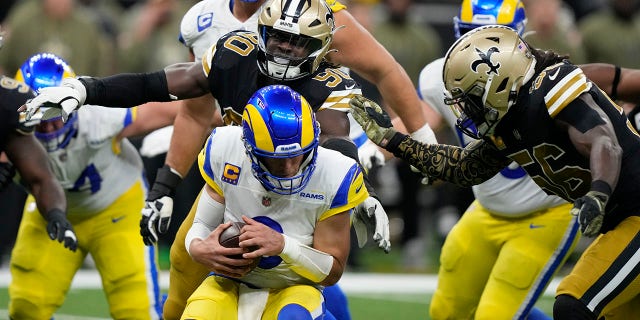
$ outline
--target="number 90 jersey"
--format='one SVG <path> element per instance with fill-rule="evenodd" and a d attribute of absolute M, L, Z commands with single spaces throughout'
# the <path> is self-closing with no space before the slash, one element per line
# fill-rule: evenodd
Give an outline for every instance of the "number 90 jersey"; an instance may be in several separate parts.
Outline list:
<path fill-rule="evenodd" d="M 224 123 L 239 125 L 244 108 L 248 100 L 258 89 L 267 85 L 282 83 L 290 87 L 306 98 L 315 112 L 325 109 L 333 109 L 345 112 L 349 110 L 348 102 L 354 96 L 361 93 L 359 85 L 344 72 L 325 63 L 321 65 L 315 73 L 307 77 L 291 81 L 281 82 L 266 77 L 259 71 L 257 61 L 257 47 L 258 39 L 256 33 L 245 31 L 233 31 L 222 37 L 203 57 L 202 63 L 205 74 L 208 79 L 210 91 L 222 109 Z"/>
<path fill-rule="evenodd" d="M 318 147 L 316 167 L 306 186 L 298 193 L 290 195 L 281 195 L 267 191 L 253 175 L 250 160 L 247 155 L 242 139 L 242 128 L 235 126 L 217 127 L 207 141 L 198 159 L 199 168 L 204 179 L 208 185 L 225 198 L 224 222 L 242 221 L 241 216 L 245 215 L 267 225 L 273 229 L 296 239 L 306 245 L 312 245 L 314 231 L 316 223 L 339 213 L 351 210 L 368 197 L 360 166 L 352 159 L 332 150 Z M 297 284 L 317 285 L 297 274 L 278 256 L 262 258 L 257 268 L 241 279 L 243 281 L 262 288 L 281 288 Z"/>

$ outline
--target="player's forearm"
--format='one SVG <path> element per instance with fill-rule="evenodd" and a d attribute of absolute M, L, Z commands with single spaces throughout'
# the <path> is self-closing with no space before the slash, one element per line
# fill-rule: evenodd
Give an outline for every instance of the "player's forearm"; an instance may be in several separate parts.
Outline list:
<path fill-rule="evenodd" d="M 617 184 L 621 168 L 622 154 L 622 149 L 615 141 L 608 137 L 604 136 L 599 136 L 594 142 L 591 147 L 591 151 L 589 156 L 590 160 L 590 169 L 593 182 L 598 180 L 606 182 L 610 187 L 613 190 Z"/>
<path fill-rule="evenodd" d="M 440 144 L 423 144 L 412 139 L 408 136 L 397 133 L 385 148 L 396 156 L 405 160 L 431 178 L 450 182 L 460 186 L 472 186 L 483 182 L 492 177 L 508 164 L 508 159 L 495 158 L 491 148 L 485 147 L 483 143 L 471 144 L 466 148 L 456 146 Z"/>
<path fill-rule="evenodd" d="M 175 120 L 174 125 L 174 130 L 171 138 L 170 147 L 165 162 L 184 177 L 188 172 L 198 155 L 211 128 L 207 122 L 197 120 L 192 116 L 184 114 L 181 110 Z M 204 114 L 202 118 L 207 118 Z"/>
<path fill-rule="evenodd" d="M 118 108 L 128 108 L 137 106 L 152 101 L 164 102 L 175 100 L 169 93 L 165 71 L 161 70 L 153 73 L 134 73 L 120 74 L 103 78 L 78 78 L 86 90 L 86 95 L 85 104 L 90 104 Z"/>
<path fill-rule="evenodd" d="M 402 67 L 397 63 L 394 71 L 381 78 L 376 84 L 384 100 L 386 105 L 394 111 L 402 121 L 409 133 L 412 133 L 422 128 L 427 122 L 420 100 L 410 79 Z"/>

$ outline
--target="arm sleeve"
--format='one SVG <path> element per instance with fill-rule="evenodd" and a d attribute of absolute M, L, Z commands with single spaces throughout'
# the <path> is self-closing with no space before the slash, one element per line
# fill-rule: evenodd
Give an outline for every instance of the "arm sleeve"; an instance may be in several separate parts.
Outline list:
<path fill-rule="evenodd" d="M 195 239 L 205 239 L 218 225 L 222 223 L 224 217 L 225 205 L 215 200 L 205 191 L 203 191 L 199 199 L 193 224 L 189 230 L 185 238 L 185 246 L 188 253 L 190 254 L 190 244 Z"/>

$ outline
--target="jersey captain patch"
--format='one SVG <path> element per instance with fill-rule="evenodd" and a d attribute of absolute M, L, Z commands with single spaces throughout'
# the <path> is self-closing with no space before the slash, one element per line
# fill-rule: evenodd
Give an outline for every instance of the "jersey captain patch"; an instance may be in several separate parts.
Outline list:
<path fill-rule="evenodd" d="M 234 185 L 238 185 L 239 175 L 240 177 L 241 168 L 238 166 L 229 163 L 225 163 L 224 169 L 221 177 L 221 181 Z"/>

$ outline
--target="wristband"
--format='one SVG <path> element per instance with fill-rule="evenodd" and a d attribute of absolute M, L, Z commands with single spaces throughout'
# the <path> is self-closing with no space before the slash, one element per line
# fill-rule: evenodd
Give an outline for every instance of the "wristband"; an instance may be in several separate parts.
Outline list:
<path fill-rule="evenodd" d="M 610 96 L 612 100 L 617 100 L 617 91 L 621 73 L 621 69 L 620 67 L 616 65 L 615 67 L 615 71 L 614 76 L 612 83 L 611 95 Z"/>
<path fill-rule="evenodd" d="M 432 144 L 436 144 L 438 143 L 434 132 L 427 122 L 424 126 L 410 134 L 411 138 L 418 141 L 422 143 Z"/>
<path fill-rule="evenodd" d="M 66 215 L 64 211 L 58 208 L 55 208 L 48 211 L 47 214 L 46 220 L 49 221 L 57 221 L 66 220 Z"/>
<path fill-rule="evenodd" d="M 284 238 L 284 246 L 282 251 L 279 255 L 286 263 L 290 264 L 290 268 L 295 272 L 304 277 L 316 283 L 318 283 L 325 279 L 329 274 L 333 265 L 333 256 L 315 249 L 303 244 L 297 240 L 286 235 L 282 234 Z"/>
<path fill-rule="evenodd" d="M 602 180 L 596 180 L 591 182 L 591 191 L 596 191 L 608 195 L 606 196 L 610 196 L 612 192 L 612 189 L 610 185 L 606 182 Z"/>

